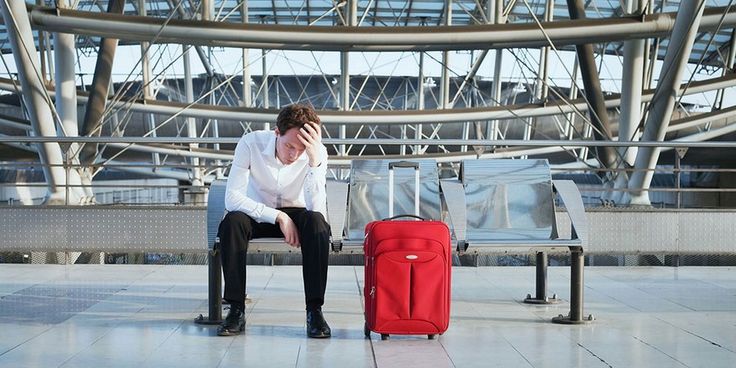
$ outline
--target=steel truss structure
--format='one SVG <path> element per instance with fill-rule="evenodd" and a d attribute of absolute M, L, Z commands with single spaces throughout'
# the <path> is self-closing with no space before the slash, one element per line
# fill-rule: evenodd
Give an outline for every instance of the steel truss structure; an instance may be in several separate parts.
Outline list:
<path fill-rule="evenodd" d="M 4 25 L 0 31 L 0 49 L 5 72 L 0 74 L 0 109 L 0 160 L 13 163 L 21 150 L 32 153 L 44 168 L 49 203 L 93 203 L 91 184 L 95 176 L 109 167 L 184 181 L 196 190 L 221 174 L 232 156 L 233 142 L 246 131 L 269 128 L 281 106 L 291 103 L 310 103 L 320 111 L 334 167 L 346 166 L 351 160 L 374 156 L 403 157 L 430 155 L 447 163 L 469 158 L 548 156 L 555 163 L 600 168 L 610 188 L 621 189 L 606 199 L 619 203 L 648 204 L 652 174 L 663 149 L 683 149 L 684 142 L 702 142 L 734 135 L 736 107 L 733 100 L 736 11 L 732 1 L 584 0 L 319 0 L 148 0 L 37 1 L 0 0 Z M 693 143 L 701 147 L 731 147 L 730 142 Z"/>

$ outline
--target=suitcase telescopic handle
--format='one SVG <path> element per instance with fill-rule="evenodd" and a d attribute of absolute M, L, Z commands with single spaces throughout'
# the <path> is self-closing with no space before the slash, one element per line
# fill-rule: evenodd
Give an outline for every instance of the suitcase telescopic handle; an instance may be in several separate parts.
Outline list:
<path fill-rule="evenodd" d="M 393 162 L 389 162 L 388 166 L 389 170 L 389 188 L 388 192 L 389 206 L 389 216 L 390 218 L 394 216 L 394 168 L 413 168 L 415 172 L 415 215 L 418 217 L 420 213 L 419 207 L 420 197 L 420 166 L 418 162 L 404 161 L 395 161 Z"/>

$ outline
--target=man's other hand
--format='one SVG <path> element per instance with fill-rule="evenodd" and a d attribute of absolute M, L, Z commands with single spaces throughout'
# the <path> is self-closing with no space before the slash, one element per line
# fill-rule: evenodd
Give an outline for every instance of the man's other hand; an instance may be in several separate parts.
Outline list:
<path fill-rule="evenodd" d="M 285 237 L 285 242 L 291 246 L 296 248 L 300 247 L 298 232 L 296 226 L 290 217 L 284 212 L 280 212 L 277 216 L 276 221 Z"/>
<path fill-rule="evenodd" d="M 298 138 L 305 147 L 305 152 L 307 153 L 309 160 L 309 165 L 312 167 L 320 166 L 322 158 L 320 156 L 320 150 L 322 133 L 321 132 L 321 126 L 313 122 L 309 122 L 302 127 L 299 132 Z"/>

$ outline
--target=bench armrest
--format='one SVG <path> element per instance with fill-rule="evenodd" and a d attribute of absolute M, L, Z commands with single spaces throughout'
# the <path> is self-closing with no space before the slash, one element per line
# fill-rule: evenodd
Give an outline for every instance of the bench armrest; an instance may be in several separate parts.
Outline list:
<path fill-rule="evenodd" d="M 327 220 L 330 225 L 331 230 L 332 246 L 334 251 L 338 251 L 342 244 L 343 238 L 343 231 L 345 228 L 345 222 L 347 210 L 347 202 L 349 183 L 340 181 L 328 180 L 327 183 L 327 213 Z"/>
<path fill-rule="evenodd" d="M 569 217 L 571 222 L 571 239 L 579 239 L 583 248 L 587 246 L 588 236 L 588 223 L 580 193 L 575 183 L 570 180 L 553 180 L 553 188 L 559 195 L 566 208 Z"/>
<path fill-rule="evenodd" d="M 458 243 L 458 250 L 465 251 L 465 245 L 467 240 L 466 235 L 466 225 L 467 227 L 465 189 L 463 183 L 458 180 L 440 180 L 440 185 L 446 204 L 452 230 Z"/>

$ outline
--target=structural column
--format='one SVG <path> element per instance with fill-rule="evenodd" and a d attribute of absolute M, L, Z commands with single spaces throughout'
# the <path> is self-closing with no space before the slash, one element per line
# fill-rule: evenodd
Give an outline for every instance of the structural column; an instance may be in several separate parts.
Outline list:
<path fill-rule="evenodd" d="M 340 91 L 340 109 L 343 111 L 348 111 L 351 109 L 350 94 L 350 81 L 349 60 L 350 56 L 348 51 L 343 51 L 340 53 L 341 63 Z M 347 5 L 347 11 L 344 13 L 345 17 L 346 26 L 354 27 L 357 26 L 357 0 L 348 0 Z M 341 124 L 339 128 L 339 139 L 346 139 L 346 124 Z M 345 143 L 338 146 L 338 155 L 343 156 L 347 155 Z"/>
<path fill-rule="evenodd" d="M 591 122 L 596 131 L 594 133 L 596 140 L 603 141 L 611 139 L 610 128 L 606 109 L 593 53 L 593 48 L 591 44 L 576 45 L 577 56 L 580 65 L 587 101 L 590 106 L 590 114 Z M 610 147 L 605 147 L 601 149 L 597 149 L 599 159 L 604 167 L 615 167 L 616 151 Z M 585 10 L 582 0 L 567 0 L 568 8 L 571 19 L 585 19 Z"/>
<path fill-rule="evenodd" d="M 689 58 L 705 5 L 705 0 L 682 1 L 678 11 L 673 30 L 662 67 L 658 84 L 653 96 L 642 136 L 642 141 L 661 141 L 665 138 L 666 130 L 676 103 L 677 93 L 680 89 L 681 78 Z M 631 204 L 650 205 L 649 188 L 661 149 L 652 147 L 640 147 L 637 153 L 634 167 L 635 171 L 632 175 L 628 185 L 631 195 Z"/>
<path fill-rule="evenodd" d="M 37 77 L 41 75 L 38 65 L 36 50 L 25 2 L 2 0 L 0 4 L 6 30 L 16 64 L 18 68 L 24 103 L 35 135 L 53 137 L 57 136 L 54 119 L 50 106 L 51 102 L 42 81 Z M 66 200 L 65 188 L 67 177 L 63 167 L 64 162 L 61 148 L 57 142 L 47 142 L 37 145 L 39 156 L 47 183 L 48 193 L 46 200 L 46 204 L 63 204 Z"/>
<path fill-rule="evenodd" d="M 639 39 L 624 41 L 624 53 L 621 95 L 621 107 L 619 119 L 619 125 L 618 140 L 632 142 L 638 140 L 637 128 L 641 117 L 641 111 L 644 69 L 644 39 Z M 626 189 L 628 182 L 628 173 L 622 170 L 633 165 L 636 157 L 637 147 L 620 147 L 616 168 L 620 170 L 615 173 L 614 191 L 609 197 L 616 203 L 620 202 L 625 194 L 619 190 Z M 641 11 L 640 0 L 629 0 L 626 4 L 626 14 L 631 15 Z"/>
<path fill-rule="evenodd" d="M 417 76 L 417 110 L 424 110 L 424 103 L 425 105 L 424 96 L 424 62 L 425 54 L 422 50 L 419 53 L 418 78 Z M 415 124 L 415 139 L 420 140 L 423 136 L 423 124 Z M 418 144 L 414 146 L 414 155 L 418 155 L 422 153 L 422 146 Z"/>
<path fill-rule="evenodd" d="M 449 69 L 449 51 L 442 51 L 442 63 L 440 87 L 440 95 L 439 108 L 444 109 L 451 108 L 449 101 L 450 82 Z M 444 17 L 446 26 L 452 26 L 452 0 L 445 0 L 445 10 Z"/>
<path fill-rule="evenodd" d="M 149 52 L 150 44 L 147 42 L 141 42 L 141 63 L 143 83 L 144 102 L 155 98 L 151 84 L 151 77 L 150 79 L 151 72 L 149 56 Z M 155 119 L 154 115 L 146 112 L 145 117 L 147 128 L 151 134 L 152 138 L 157 136 L 155 124 Z M 139 0 L 139 14 L 142 16 L 147 16 L 146 0 Z M 154 165 L 154 170 L 158 170 L 161 163 L 159 153 L 152 153 L 152 158 Z"/>
<path fill-rule="evenodd" d="M 86 108 L 82 132 L 83 136 L 99 136 L 105 112 L 105 108 L 110 87 L 112 68 L 116 50 L 119 40 L 114 38 L 103 38 L 100 43 L 94 75 L 89 97 Z M 96 145 L 91 145 L 87 144 L 82 151 L 82 160 L 84 164 L 89 164 L 93 162 L 97 153 Z M 108 13 L 119 14 L 123 12 L 125 0 L 113 0 L 108 3 Z"/>
<path fill-rule="evenodd" d="M 540 49 L 539 56 L 539 67 L 535 84 L 534 97 L 537 102 L 546 100 L 548 96 L 548 66 L 549 46 L 545 46 Z M 533 139 L 538 118 L 536 117 L 532 117 L 527 119 L 524 129 L 523 140 L 529 140 Z M 550 22 L 553 20 L 554 6 L 554 0 L 547 0 L 545 8 L 544 19 L 545 22 Z M 525 154 L 522 158 L 528 158 Z"/>
<path fill-rule="evenodd" d="M 503 57 L 503 49 L 495 49 L 495 56 L 492 91 L 492 99 L 491 106 L 501 106 L 501 100 L 502 84 L 501 77 L 501 72 Z M 503 15 L 503 0 L 488 0 L 487 9 L 489 22 L 493 22 L 496 24 L 501 24 L 505 22 Z M 494 140 L 498 139 L 499 126 L 499 120 L 491 120 L 486 128 L 486 135 L 490 140 Z"/>

